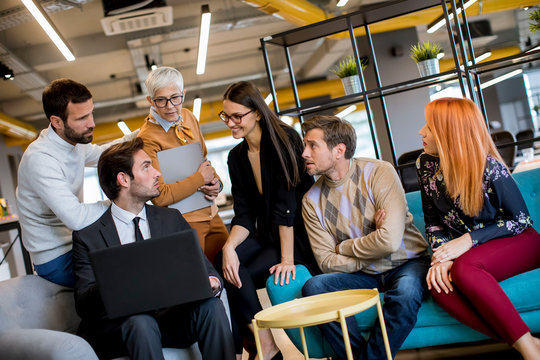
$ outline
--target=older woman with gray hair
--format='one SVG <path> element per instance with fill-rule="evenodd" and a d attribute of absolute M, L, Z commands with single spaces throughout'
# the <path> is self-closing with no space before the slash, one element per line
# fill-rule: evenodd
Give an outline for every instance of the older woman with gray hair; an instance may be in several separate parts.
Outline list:
<path fill-rule="evenodd" d="M 147 99 L 150 105 L 150 112 L 141 128 L 138 136 L 144 140 L 145 145 L 144 149 L 151 159 L 153 168 L 160 169 L 157 157 L 157 152 L 196 142 L 200 142 L 204 158 L 207 154 L 207 149 L 197 120 L 191 111 L 182 107 L 186 93 L 181 73 L 176 69 L 169 67 L 159 67 L 151 72 L 146 79 Z M 167 206 L 186 198 L 198 191 L 202 191 L 208 200 L 214 200 L 222 188 L 220 180 L 209 161 L 203 161 L 197 171 L 183 180 L 165 184 L 162 177 L 159 178 L 159 185 L 160 195 L 152 200 L 155 205 L 162 206 Z M 197 232 L 202 249 L 211 262 L 216 254 L 220 251 L 228 237 L 228 233 L 226 228 L 217 212 L 217 207 L 214 203 L 210 206 L 182 214 L 188 222 Z M 182 159 L 179 159 L 178 166 L 182 166 Z"/>

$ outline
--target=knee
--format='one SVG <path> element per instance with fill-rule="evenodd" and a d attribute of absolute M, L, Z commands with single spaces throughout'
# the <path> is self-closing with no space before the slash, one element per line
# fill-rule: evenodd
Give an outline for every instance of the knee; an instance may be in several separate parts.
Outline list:
<path fill-rule="evenodd" d="M 426 295 L 427 286 L 424 278 L 421 278 L 413 276 L 407 276 L 401 278 L 395 287 L 385 292 L 385 302 L 392 301 L 401 305 L 399 306 L 410 308 L 415 308 L 419 307 L 423 299 Z"/>
<path fill-rule="evenodd" d="M 121 327 L 124 338 L 132 336 L 139 334 L 147 334 L 150 332 L 154 332 L 159 333 L 159 327 L 155 318 L 149 315 L 145 314 L 131 316 L 122 323 Z"/>
<path fill-rule="evenodd" d="M 471 262 L 464 258 L 460 257 L 461 258 L 456 259 L 453 264 L 450 272 L 451 276 L 453 282 L 459 286 L 466 286 L 468 281 L 472 278 L 471 276 L 475 271 L 479 269 L 479 266 Z"/>
<path fill-rule="evenodd" d="M 327 292 L 325 288 L 324 283 L 320 277 L 319 276 L 315 276 L 307 280 L 302 289 L 302 295 L 303 297 L 315 295 Z"/>
<path fill-rule="evenodd" d="M 200 314 L 205 315 L 207 315 L 213 317 L 219 315 L 222 311 L 225 315 L 225 311 L 223 303 L 221 300 L 215 297 L 211 297 L 211 298 L 205 300 L 201 302 L 199 306 L 199 310 Z"/>

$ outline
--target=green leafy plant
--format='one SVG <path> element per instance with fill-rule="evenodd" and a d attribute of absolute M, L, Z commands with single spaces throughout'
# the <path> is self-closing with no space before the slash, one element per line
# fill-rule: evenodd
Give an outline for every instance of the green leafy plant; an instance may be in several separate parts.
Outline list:
<path fill-rule="evenodd" d="M 353 56 L 350 56 L 345 59 L 340 61 L 333 69 L 329 70 L 340 78 L 343 78 L 355 75 L 358 75 L 357 67 L 356 62 Z M 361 64 L 362 72 L 367 66 L 367 62 L 368 62 L 367 58 L 362 58 L 360 62 Z"/>
<path fill-rule="evenodd" d="M 533 23 L 529 23 L 529 28 L 532 33 L 536 32 L 536 31 L 540 30 L 540 9 L 537 9 L 535 10 L 529 14 L 529 19 L 534 22 Z"/>
<path fill-rule="evenodd" d="M 436 59 L 438 54 L 443 48 L 437 43 L 431 43 L 429 41 L 420 43 L 416 45 L 412 45 L 410 49 L 410 56 L 416 63 L 430 59 Z"/>

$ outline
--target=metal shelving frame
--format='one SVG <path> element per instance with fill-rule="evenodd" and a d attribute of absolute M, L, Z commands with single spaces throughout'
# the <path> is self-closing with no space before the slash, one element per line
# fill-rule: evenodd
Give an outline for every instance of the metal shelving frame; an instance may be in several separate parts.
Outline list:
<path fill-rule="evenodd" d="M 395 0 L 390 2 L 365 6 L 362 10 L 266 37 L 260 39 L 270 90 L 274 99 L 274 110 L 279 115 L 297 116 L 302 122 L 304 116 L 321 111 L 362 102 L 365 106 L 376 157 L 380 159 L 381 154 L 371 111 L 370 100 L 380 99 L 386 134 L 389 140 L 393 164 L 398 164 L 386 106 L 385 97 L 402 92 L 434 85 L 445 82 L 458 80 L 462 95 L 470 98 L 477 103 L 487 121 L 487 115 L 480 85 L 480 74 L 498 69 L 530 62 L 540 59 L 540 51 L 533 51 L 478 64 L 475 58 L 466 14 L 462 1 L 450 0 Z M 434 75 L 382 86 L 369 26 L 375 23 L 437 6 L 441 8 L 445 20 L 453 57 L 455 64 L 455 69 Z M 339 33 L 348 32 L 357 68 L 361 69 L 357 41 L 353 29 L 364 28 L 370 56 L 373 60 L 376 87 L 366 88 L 364 76 L 360 71 L 361 92 L 327 100 L 316 105 L 302 106 L 298 91 L 289 49 L 293 46 Z M 283 47 L 296 107 L 280 110 L 267 49 L 268 45 Z M 461 9 L 461 22 L 457 9 Z"/>

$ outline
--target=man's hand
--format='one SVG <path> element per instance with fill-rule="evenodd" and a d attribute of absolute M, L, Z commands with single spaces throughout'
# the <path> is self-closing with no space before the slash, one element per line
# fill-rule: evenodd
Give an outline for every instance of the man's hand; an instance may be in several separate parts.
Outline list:
<path fill-rule="evenodd" d="M 218 292 L 221 288 L 221 285 L 219 279 L 214 276 L 209 276 L 210 285 L 214 293 L 214 294 Z"/>
<path fill-rule="evenodd" d="M 205 185 L 200 187 L 199 190 L 203 192 L 205 194 L 205 198 L 208 200 L 212 201 L 216 198 L 219 193 L 220 187 L 220 183 L 218 179 L 214 178 L 212 181 Z"/>
<path fill-rule="evenodd" d="M 386 214 L 384 209 L 378 209 L 374 217 L 374 220 L 376 225 L 376 229 L 377 229 L 381 228 L 384 222 Z"/>

